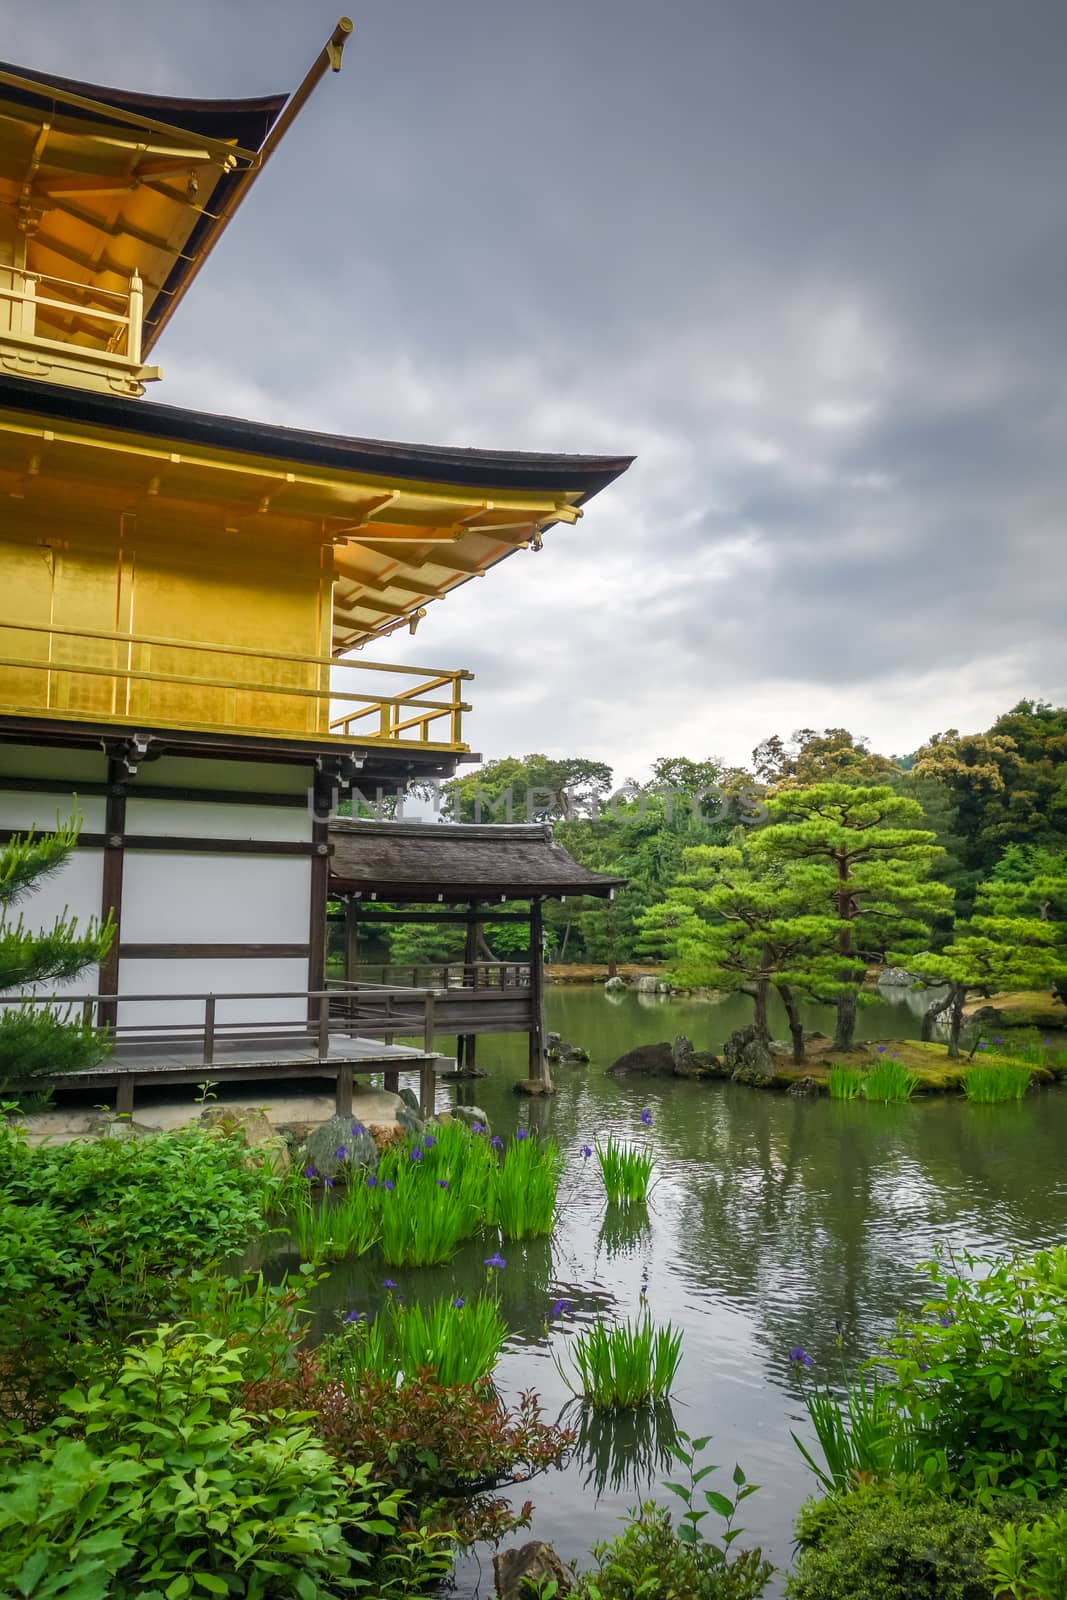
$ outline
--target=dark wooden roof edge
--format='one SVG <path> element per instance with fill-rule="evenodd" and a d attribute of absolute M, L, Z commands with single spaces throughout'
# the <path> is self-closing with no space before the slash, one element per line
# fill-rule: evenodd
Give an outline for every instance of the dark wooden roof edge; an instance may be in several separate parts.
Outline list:
<path fill-rule="evenodd" d="M 188 133 L 223 140 L 234 140 L 245 149 L 258 149 L 289 98 L 288 92 L 241 99 L 209 99 L 155 95 L 98 85 L 0 61 L 0 70 L 33 82 L 41 92 L 2 87 L 0 94 L 14 103 L 50 111 L 59 107 L 65 117 L 75 120 L 97 121 L 97 113 L 59 101 L 47 93 L 49 87 L 169 124 Z M 115 118 L 115 126 L 129 126 L 123 119 Z"/>
<path fill-rule="evenodd" d="M 330 878 L 333 892 L 415 903 L 591 896 L 604 899 L 626 883 L 622 878 L 596 873 L 576 861 L 553 837 L 550 824 L 451 824 L 348 819 L 334 819 L 328 828 L 331 845 Z"/>
<path fill-rule="evenodd" d="M 625 471 L 635 458 L 502 451 L 413 444 L 327 434 L 184 409 L 154 402 L 93 392 L 2 374 L 0 378 L 0 404 L 40 415 L 164 439 L 284 459 L 291 462 L 377 476 L 438 482 L 475 488 L 547 489 L 591 497 Z"/>

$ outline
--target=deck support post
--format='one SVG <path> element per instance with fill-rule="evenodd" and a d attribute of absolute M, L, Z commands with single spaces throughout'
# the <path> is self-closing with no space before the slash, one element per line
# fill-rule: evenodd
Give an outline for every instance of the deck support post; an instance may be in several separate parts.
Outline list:
<path fill-rule="evenodd" d="M 116 1092 L 116 1112 L 117 1116 L 132 1117 L 134 1102 L 134 1076 L 130 1073 L 122 1073 L 117 1077 Z"/>
<path fill-rule="evenodd" d="M 340 1066 L 337 1072 L 335 1090 L 335 1108 L 337 1116 L 351 1118 L 353 1110 L 353 1069 L 349 1066 Z"/>
<path fill-rule="evenodd" d="M 420 1114 L 424 1120 L 428 1120 L 435 1114 L 436 1104 L 436 1058 L 423 1062 L 420 1067 L 420 1085 L 419 1092 Z"/>
<path fill-rule="evenodd" d="M 531 1023 L 529 1037 L 529 1078 L 544 1085 L 545 1092 L 552 1092 L 552 1082 L 550 1069 L 545 1049 L 544 968 L 544 944 L 542 900 L 534 897 L 530 903 L 530 989 Z"/>

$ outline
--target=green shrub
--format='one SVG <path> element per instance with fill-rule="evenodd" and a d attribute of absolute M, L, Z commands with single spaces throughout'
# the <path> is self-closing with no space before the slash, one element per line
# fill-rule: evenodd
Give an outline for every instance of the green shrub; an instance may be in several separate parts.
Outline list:
<path fill-rule="evenodd" d="M 1010 1596 L 1012 1600 L 1062 1600 L 1067 1593 L 1067 1508 L 1060 1509 L 1035 1521 L 1009 1524 L 993 1533 L 991 1546 L 986 1555 L 986 1566 L 996 1596 Z"/>
<path fill-rule="evenodd" d="M 571 1592 L 572 1600 L 683 1600 L 756 1600 L 764 1591 L 773 1570 L 758 1550 L 739 1552 L 731 1558 L 717 1545 L 684 1541 L 667 1511 L 653 1502 L 647 1502 L 628 1516 L 623 1532 L 611 1541 L 593 1546 L 594 1569 L 580 1576 Z"/>
<path fill-rule="evenodd" d="M 45 1432 L 11 1437 L 0 1471 L 0 1592 L 32 1597 L 68 1596 L 70 1600 L 163 1600 L 206 1594 L 257 1600 L 307 1600 L 357 1592 L 389 1593 L 375 1572 L 384 1539 L 394 1532 L 400 1495 L 376 1498 L 368 1467 L 342 1467 L 314 1440 L 310 1429 L 293 1414 L 278 1409 L 264 1419 L 249 1413 L 237 1399 L 243 1351 L 179 1328 L 168 1328 L 127 1352 L 117 1383 L 73 1390 L 64 1396 L 65 1413 Z"/>
<path fill-rule="evenodd" d="M 993 1489 L 1037 1498 L 1054 1492 L 1067 1481 L 1067 1248 L 1059 1247 L 1033 1255 L 1002 1260 L 964 1256 L 960 1273 L 941 1261 L 925 1264 L 938 1293 L 918 1318 L 904 1317 L 878 1360 L 892 1371 L 899 1386 L 899 1410 L 917 1432 L 923 1471 L 929 1476 L 990 1496 Z"/>
<path fill-rule="evenodd" d="M 916 1479 L 862 1486 L 802 1508 L 796 1528 L 800 1550 L 786 1588 L 789 1600 L 993 1600 L 985 1574 L 984 1556 L 993 1526 L 990 1514 L 975 1503 L 938 1496 Z"/>

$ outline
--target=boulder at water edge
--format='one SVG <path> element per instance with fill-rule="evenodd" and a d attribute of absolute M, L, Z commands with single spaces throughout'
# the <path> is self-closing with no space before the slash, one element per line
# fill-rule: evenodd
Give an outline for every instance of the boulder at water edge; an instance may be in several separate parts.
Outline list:
<path fill-rule="evenodd" d="M 685 1035 L 680 1035 L 675 1038 L 672 1048 L 673 1074 L 678 1077 L 694 1079 L 704 1079 L 728 1076 L 727 1070 L 713 1052 L 697 1052 L 691 1042 Z"/>
<path fill-rule="evenodd" d="M 379 1156 L 377 1144 L 367 1131 L 353 1133 L 354 1118 L 334 1115 L 312 1132 L 306 1143 L 307 1163 L 315 1168 L 318 1173 L 332 1179 L 351 1166 L 358 1166 L 372 1172 L 377 1168 Z M 338 1154 L 341 1149 L 346 1153 L 342 1156 Z"/>
<path fill-rule="evenodd" d="M 776 1064 L 766 1040 L 760 1036 L 753 1025 L 734 1031 L 725 1042 L 723 1048 L 723 1061 L 733 1081 L 747 1084 L 754 1087 L 772 1087 L 775 1078 Z"/>
<path fill-rule="evenodd" d="M 671 1043 L 663 1042 L 638 1046 L 620 1056 L 607 1070 L 609 1075 L 621 1077 L 629 1076 L 640 1077 L 674 1077 L 674 1053 Z"/>
<path fill-rule="evenodd" d="M 538 1593 L 537 1580 L 555 1580 L 557 1597 L 566 1597 L 570 1592 L 573 1584 L 556 1551 L 542 1541 L 532 1541 L 524 1546 L 501 1552 L 494 1556 L 493 1568 L 498 1600 L 522 1600 L 527 1594 Z"/>
<path fill-rule="evenodd" d="M 483 1109 L 475 1105 L 464 1106 L 456 1105 L 451 1110 L 451 1115 L 454 1120 L 462 1122 L 472 1129 L 477 1128 L 487 1134 L 491 1132 L 489 1120 Z"/>
<path fill-rule="evenodd" d="M 627 987 L 624 979 L 616 975 L 610 977 L 605 980 L 604 985 L 605 992 L 610 992 L 612 993 L 624 991 Z"/>
<path fill-rule="evenodd" d="M 558 1033 L 550 1032 L 546 1036 L 546 1054 L 549 1060 L 565 1065 L 584 1064 L 589 1062 L 590 1058 L 589 1054 L 583 1047 L 564 1041 Z"/>

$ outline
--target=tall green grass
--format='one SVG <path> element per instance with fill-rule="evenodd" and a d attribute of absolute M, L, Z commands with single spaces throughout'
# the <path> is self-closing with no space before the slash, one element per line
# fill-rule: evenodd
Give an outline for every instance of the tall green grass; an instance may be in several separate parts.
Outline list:
<path fill-rule="evenodd" d="M 381 1234 L 381 1219 L 376 1192 L 356 1177 L 345 1189 L 318 1196 L 307 1179 L 300 1175 L 300 1187 L 289 1185 L 287 1229 L 303 1259 L 316 1264 L 355 1258 L 366 1253 L 378 1240 Z"/>
<path fill-rule="evenodd" d="M 909 1100 L 919 1082 L 919 1076 L 909 1071 L 901 1061 L 886 1058 L 864 1074 L 863 1091 L 864 1097 L 869 1101 L 881 1103 L 900 1102 Z"/>
<path fill-rule="evenodd" d="M 360 1318 L 347 1322 L 339 1332 L 328 1337 L 319 1348 L 326 1371 L 354 1385 L 368 1372 L 395 1381 L 415 1378 L 420 1371 L 428 1368 L 442 1385 L 477 1385 L 489 1378 L 495 1366 L 508 1332 L 497 1301 L 489 1296 L 466 1302 L 447 1294 L 426 1305 L 405 1305 L 393 1299 L 375 1319 Z"/>
<path fill-rule="evenodd" d="M 963 1083 L 964 1091 L 968 1099 L 977 1103 L 990 1104 L 1022 1099 L 1031 1083 L 1031 1069 L 1028 1065 L 1009 1062 L 992 1062 L 988 1064 L 968 1066 L 964 1072 Z"/>
<path fill-rule="evenodd" d="M 605 1145 L 597 1144 L 595 1149 L 609 1203 L 619 1205 L 639 1204 L 646 1200 L 655 1161 L 653 1153 L 644 1147 L 623 1144 L 610 1135 Z"/>
<path fill-rule="evenodd" d="M 392 1181 L 394 1189 L 415 1180 L 428 1189 L 447 1187 L 456 1207 L 461 1240 L 472 1237 L 485 1225 L 488 1205 L 488 1189 L 496 1158 L 486 1139 L 472 1134 L 464 1124 L 457 1122 L 435 1124 L 419 1138 L 386 1151 L 379 1162 L 378 1175 L 383 1206 L 390 1195 L 384 1184 Z"/>
<path fill-rule="evenodd" d="M 490 1174 L 487 1198 L 487 1219 L 490 1225 L 498 1227 L 505 1241 L 516 1241 L 551 1234 L 556 1219 L 557 1197 L 563 1164 L 557 1145 L 552 1141 L 529 1137 L 509 1140 Z"/>
<path fill-rule="evenodd" d="M 829 1067 L 828 1082 L 829 1097 L 833 1099 L 850 1100 L 858 1098 L 862 1092 L 865 1075 L 862 1069 L 834 1064 Z"/>
<path fill-rule="evenodd" d="M 399 1162 L 390 1190 L 381 1181 L 374 1192 L 381 1197 L 380 1216 L 382 1254 L 388 1264 L 395 1267 L 436 1265 L 449 1261 L 467 1234 L 469 1219 L 467 1208 L 446 1179 L 436 1179 L 418 1169 L 420 1164 L 409 1159 L 407 1167 Z"/>
<path fill-rule="evenodd" d="M 601 1321 L 576 1336 L 570 1347 L 578 1384 L 577 1390 L 564 1372 L 564 1379 L 576 1393 L 580 1392 L 597 1409 L 629 1409 L 664 1400 L 669 1394 L 681 1357 L 681 1335 L 669 1324 L 656 1329 L 647 1313 L 611 1328 Z"/>
<path fill-rule="evenodd" d="M 829 1389 L 809 1393 L 804 1399 L 825 1463 L 821 1467 L 795 1433 L 792 1438 L 826 1494 L 851 1489 L 867 1476 L 881 1480 L 918 1471 L 919 1452 L 914 1431 L 900 1415 L 892 1390 L 875 1382 L 869 1391 L 862 1383 L 849 1384 L 842 1403 Z"/>

